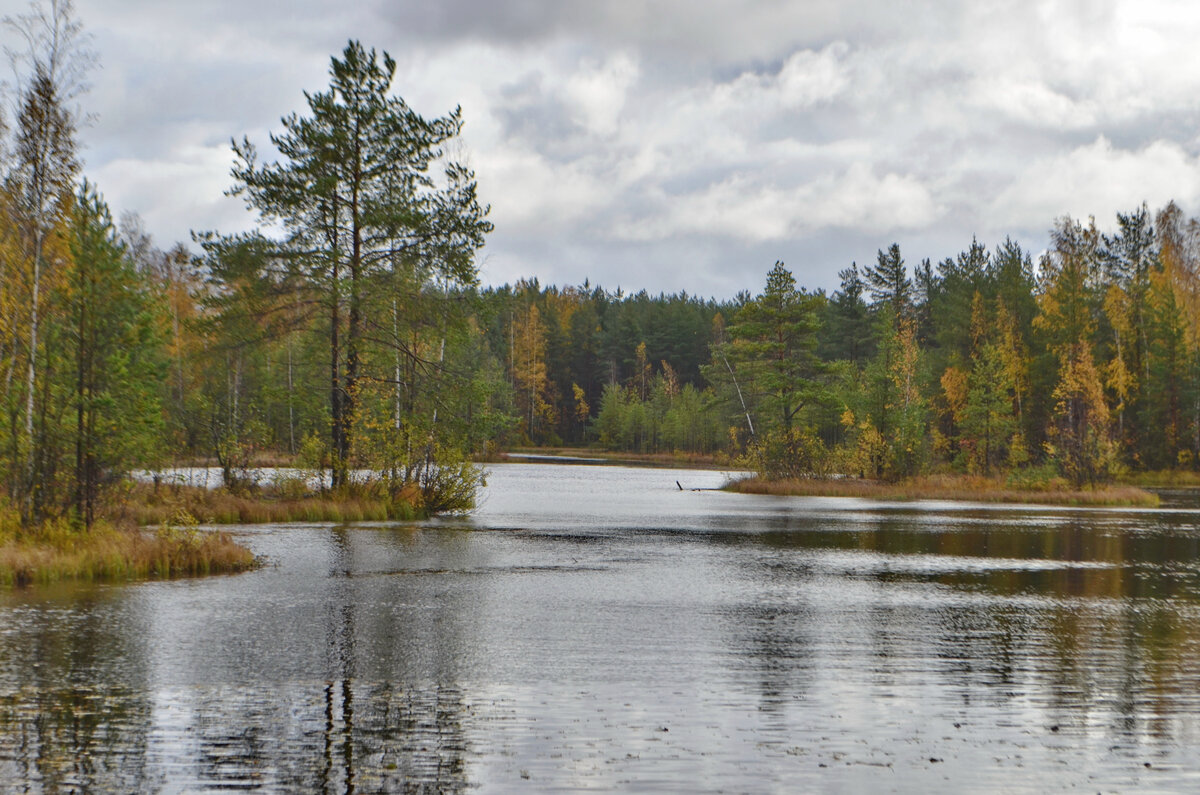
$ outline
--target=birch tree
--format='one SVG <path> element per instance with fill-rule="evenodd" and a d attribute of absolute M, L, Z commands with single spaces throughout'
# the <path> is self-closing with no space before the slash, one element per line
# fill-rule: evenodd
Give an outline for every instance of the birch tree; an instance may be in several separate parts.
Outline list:
<path fill-rule="evenodd" d="M 47 239 L 68 224 L 74 184 L 80 169 L 75 136 L 83 118 L 77 101 L 87 88 L 85 77 L 95 61 L 89 39 L 75 15 L 71 0 L 52 0 L 32 4 L 25 14 L 3 17 L 3 25 L 18 43 L 5 48 L 13 71 L 13 80 L 4 87 L 15 122 L 13 168 L 8 177 L 21 242 L 27 313 L 24 320 L 24 410 L 16 447 L 23 462 L 13 474 L 19 479 L 9 488 L 21 494 L 22 513 L 27 519 L 39 512 L 36 484 L 45 474 L 37 470 L 41 455 L 35 412 L 38 390 L 44 386 L 39 372 L 42 337 L 46 272 L 59 264 L 47 256 Z M 11 353 L 19 355 L 15 345 Z"/>

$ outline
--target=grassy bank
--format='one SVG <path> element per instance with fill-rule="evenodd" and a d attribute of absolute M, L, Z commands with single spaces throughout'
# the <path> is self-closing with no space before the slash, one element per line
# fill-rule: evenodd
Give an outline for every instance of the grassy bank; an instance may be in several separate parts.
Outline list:
<path fill-rule="evenodd" d="M 892 483 L 855 479 L 795 479 L 768 481 L 757 477 L 733 482 L 727 488 L 738 493 L 801 496 L 839 496 L 893 500 L 951 500 L 980 502 L 1046 504 L 1073 506 L 1129 506 L 1152 507 L 1159 505 L 1158 496 L 1135 486 L 1123 485 L 1100 486 L 1094 489 L 1077 489 L 1056 485 L 1040 488 L 1013 488 L 1002 480 L 963 476 L 931 476 Z"/>
<path fill-rule="evenodd" d="M 315 494 L 298 488 L 261 487 L 248 494 L 236 494 L 220 489 L 178 485 L 125 484 L 102 508 L 103 518 L 90 530 L 78 529 L 65 520 L 48 521 L 35 528 L 22 528 L 15 511 L 0 505 L 0 587 L 67 580 L 134 580 L 244 571 L 259 565 L 252 552 L 226 532 L 198 530 L 197 524 L 257 524 L 283 522 L 350 522 L 416 518 L 420 513 L 416 493 L 394 499 L 366 490 Z"/>
<path fill-rule="evenodd" d="M 263 486 L 248 494 L 236 494 L 220 489 L 175 485 L 155 487 L 139 483 L 131 488 L 109 510 L 123 521 L 139 525 L 158 525 L 184 515 L 206 524 L 255 524 L 302 521 L 315 522 L 342 522 L 404 520 L 420 517 L 415 498 L 394 499 L 365 491 L 320 493 Z"/>
<path fill-rule="evenodd" d="M 258 563 L 252 552 L 224 532 L 201 532 L 192 527 L 165 527 L 157 529 L 118 527 L 103 520 L 86 531 L 73 528 L 65 521 L 49 521 L 36 528 L 20 528 L 8 516 L 0 521 L 0 586 L 43 584 L 66 580 L 131 580 L 239 572 L 256 567 Z"/>
<path fill-rule="evenodd" d="M 1133 485 L 1147 488 L 1200 489 L 1200 472 L 1189 470 L 1162 470 L 1146 472 L 1132 473 L 1126 479 Z"/>

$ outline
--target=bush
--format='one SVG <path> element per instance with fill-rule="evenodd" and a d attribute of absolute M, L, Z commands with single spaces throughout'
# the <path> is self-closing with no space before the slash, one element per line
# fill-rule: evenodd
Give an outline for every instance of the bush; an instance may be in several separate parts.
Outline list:
<path fill-rule="evenodd" d="M 428 467 L 422 474 L 419 485 L 420 506 L 427 514 L 464 514 L 474 510 L 477 491 L 485 485 L 485 471 L 477 465 L 467 461 L 458 461 L 437 462 Z"/>
<path fill-rule="evenodd" d="M 772 431 L 756 439 L 748 448 L 744 464 L 764 479 L 775 480 L 829 476 L 832 459 L 830 452 L 819 438 L 809 429 L 792 429 Z"/>
<path fill-rule="evenodd" d="M 1050 461 L 1045 463 L 1016 469 L 1009 473 L 1006 482 L 1007 487 L 1017 490 L 1026 491 L 1044 491 L 1065 489 L 1067 485 L 1066 479 L 1061 476 L 1056 465 Z"/>

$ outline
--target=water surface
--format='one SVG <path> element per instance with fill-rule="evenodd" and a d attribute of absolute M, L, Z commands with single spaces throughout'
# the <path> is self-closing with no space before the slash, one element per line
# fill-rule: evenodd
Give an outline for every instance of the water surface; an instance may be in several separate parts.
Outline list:
<path fill-rule="evenodd" d="M 637 791 L 1195 791 L 1200 785 L 1200 514 L 1189 509 L 1093 510 L 751 496 L 704 490 L 721 484 L 721 473 L 572 465 L 494 464 L 482 506 L 473 518 L 412 524 L 296 525 L 242 528 L 246 542 L 271 563 L 260 571 L 236 576 L 124 586 L 76 586 L 0 593 L 0 781 L 33 791 Z"/>

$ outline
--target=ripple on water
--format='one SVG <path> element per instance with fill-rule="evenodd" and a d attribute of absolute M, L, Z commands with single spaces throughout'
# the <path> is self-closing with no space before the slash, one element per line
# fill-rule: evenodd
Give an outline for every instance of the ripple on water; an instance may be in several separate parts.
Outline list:
<path fill-rule="evenodd" d="M 721 473 L 516 465 L 494 467 L 484 508 L 468 520 L 354 526 L 300 525 L 247 529 L 244 538 L 272 564 L 250 575 L 122 587 L 84 586 L 0 594 L 0 779 L 38 791 L 393 790 L 840 791 L 1191 790 L 1200 782 L 1200 539 L 1196 514 L 1185 511 L 1081 511 L 755 497 L 677 489 L 720 484 Z"/>

